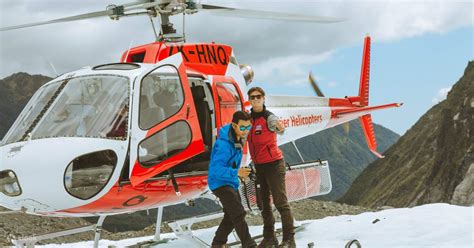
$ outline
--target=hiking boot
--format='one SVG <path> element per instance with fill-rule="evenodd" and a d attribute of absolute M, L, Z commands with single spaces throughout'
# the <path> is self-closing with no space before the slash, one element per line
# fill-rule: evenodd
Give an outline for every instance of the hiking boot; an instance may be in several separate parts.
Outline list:
<path fill-rule="evenodd" d="M 294 238 L 289 238 L 291 239 L 285 239 L 287 240 L 284 239 L 280 245 L 277 247 L 282 248 L 296 248 L 296 244 Z"/>
<path fill-rule="evenodd" d="M 264 238 L 261 242 L 257 247 L 258 248 L 277 248 L 278 246 L 278 239 L 277 241 L 276 237 L 275 237 L 268 239 Z"/>

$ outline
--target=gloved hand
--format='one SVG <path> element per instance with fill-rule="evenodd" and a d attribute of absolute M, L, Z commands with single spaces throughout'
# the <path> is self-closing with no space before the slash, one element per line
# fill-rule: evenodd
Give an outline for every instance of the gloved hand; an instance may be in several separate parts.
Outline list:
<path fill-rule="evenodd" d="M 248 178 L 248 177 L 251 172 L 251 168 L 247 167 L 241 167 L 240 169 L 239 167 L 238 174 L 239 178 L 244 179 Z"/>

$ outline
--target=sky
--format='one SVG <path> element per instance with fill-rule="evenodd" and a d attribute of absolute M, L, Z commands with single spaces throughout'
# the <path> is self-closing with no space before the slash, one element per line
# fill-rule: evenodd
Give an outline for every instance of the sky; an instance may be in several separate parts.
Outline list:
<path fill-rule="evenodd" d="M 465 207 L 438 203 L 424 205 L 412 208 L 389 209 L 377 212 L 368 212 L 357 215 L 344 215 L 324 218 L 317 220 L 302 220 L 297 225 L 304 225 L 304 229 L 296 233 L 295 240 L 298 247 L 308 247 L 307 243 L 313 243 L 314 247 L 325 248 L 344 247 L 349 240 L 357 239 L 363 248 L 436 248 L 472 248 L 474 231 L 472 222 L 473 218 L 474 207 Z M 173 233 L 165 233 L 160 236 L 164 239 L 173 239 L 166 243 L 154 246 L 158 248 L 193 247 L 197 246 L 183 239 L 177 239 Z M 140 242 L 151 240 L 152 236 L 135 238 L 118 241 L 101 240 L 98 247 L 108 247 L 112 246 L 119 247 L 131 246 Z M 217 227 L 207 228 L 194 231 L 195 235 L 205 242 L 211 242 Z M 88 241 L 79 243 L 63 244 L 37 245 L 37 247 L 49 248 L 62 247 L 91 247 L 94 241 Z M 262 226 L 250 226 L 249 230 L 253 236 L 261 234 Z M 228 243 L 234 241 L 233 235 L 229 235 Z M 281 227 L 281 223 L 276 223 L 277 228 Z"/>
<path fill-rule="evenodd" d="M 343 97 L 357 94 L 358 89 L 363 39 L 367 33 L 372 38 L 370 103 L 374 105 L 403 101 L 404 107 L 374 113 L 372 120 L 402 135 L 432 106 L 443 99 L 450 88 L 462 75 L 467 63 L 474 58 L 474 1 L 280 1 L 244 0 L 238 1 L 228 0 L 216 1 L 202 0 L 201 3 L 217 4 L 230 7 L 294 13 L 342 18 L 344 22 L 333 24 L 304 23 L 217 16 L 202 12 L 187 17 L 185 26 L 187 42 L 212 42 L 227 44 L 232 46 L 239 62 L 251 65 L 255 72 L 254 85 L 264 87 L 268 94 L 285 95 L 313 95 L 307 80 L 308 72 L 312 71 L 325 95 L 331 97 Z M 145 17 L 131 17 L 115 21 L 104 18 L 37 27 L 0 33 L 0 79 L 21 71 L 32 74 L 55 75 L 55 70 L 59 73 L 75 70 L 85 66 L 119 61 L 121 54 L 130 47 L 153 42 L 154 38 L 149 19 Z M 85 0 L 81 1 L 63 0 L 36 1 L 32 0 L 1 0 L 0 5 L 0 27 L 52 19 L 105 9 L 108 4 L 130 2 L 122 0 Z M 178 31 L 182 31 L 181 16 L 173 19 Z"/>

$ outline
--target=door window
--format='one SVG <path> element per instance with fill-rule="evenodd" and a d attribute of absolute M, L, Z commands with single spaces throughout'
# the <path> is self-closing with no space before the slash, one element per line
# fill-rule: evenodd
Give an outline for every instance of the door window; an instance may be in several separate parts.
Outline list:
<path fill-rule="evenodd" d="M 140 106 L 140 113 L 139 124 L 140 128 L 147 130 L 172 116 L 177 113 L 182 106 L 184 101 L 182 85 L 177 71 L 175 67 L 166 65 L 158 68 L 156 70 L 144 77 L 141 85 Z"/>
<path fill-rule="evenodd" d="M 231 83 L 217 83 L 216 85 L 218 96 L 221 116 L 221 120 L 222 126 L 231 122 L 233 113 L 239 110 L 242 110 L 241 99 L 237 90 L 235 86 Z"/>
<path fill-rule="evenodd" d="M 156 133 L 140 143 L 138 150 L 139 156 L 139 162 L 145 167 L 150 167 L 157 164 L 174 155 L 182 151 L 187 148 L 191 141 L 191 130 L 188 124 L 184 121 L 178 121 L 171 125 Z"/>

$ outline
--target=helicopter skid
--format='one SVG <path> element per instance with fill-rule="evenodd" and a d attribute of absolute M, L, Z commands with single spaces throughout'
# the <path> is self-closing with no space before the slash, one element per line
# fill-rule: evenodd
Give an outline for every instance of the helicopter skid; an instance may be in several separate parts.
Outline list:
<path fill-rule="evenodd" d="M 224 213 L 220 212 L 218 213 L 214 213 L 180 220 L 168 223 L 177 237 L 189 241 L 194 244 L 198 247 L 209 247 L 211 246 L 193 234 L 192 229 L 192 225 L 196 223 L 217 219 L 223 217 Z"/>
<path fill-rule="evenodd" d="M 94 247 L 98 247 L 98 243 L 100 239 L 100 233 L 102 228 L 102 224 L 106 216 L 100 216 L 97 224 L 95 224 L 83 227 L 66 230 L 52 233 L 45 234 L 37 236 L 30 236 L 22 239 L 14 240 L 10 240 L 16 247 L 21 248 L 26 247 L 31 248 L 29 247 L 34 247 L 36 243 L 40 241 L 45 240 L 81 233 L 90 231 L 94 231 L 95 233 L 94 243 Z"/>

